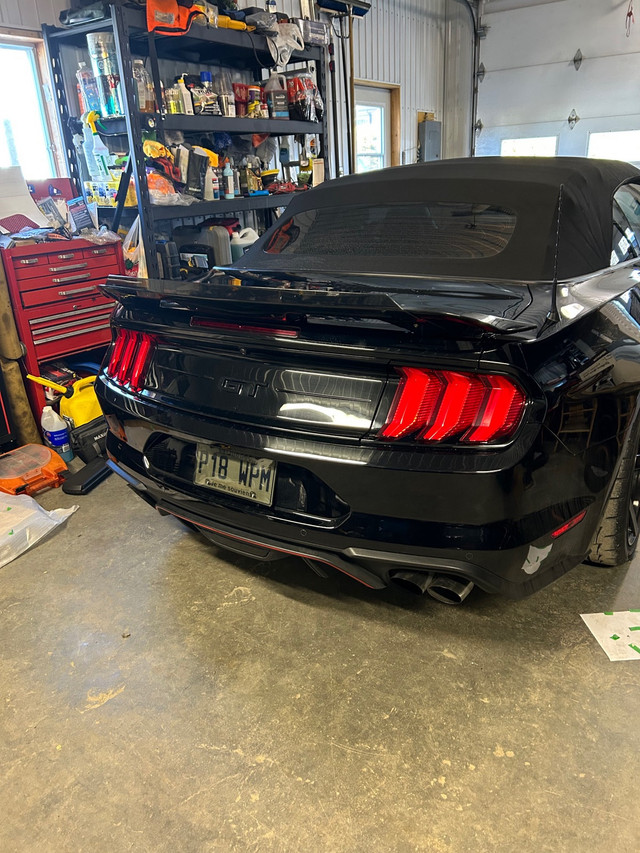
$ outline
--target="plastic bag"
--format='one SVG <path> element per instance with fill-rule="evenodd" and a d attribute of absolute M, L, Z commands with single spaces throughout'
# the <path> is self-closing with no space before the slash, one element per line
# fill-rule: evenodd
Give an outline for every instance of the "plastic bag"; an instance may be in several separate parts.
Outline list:
<path fill-rule="evenodd" d="M 311 122 L 321 121 L 324 113 L 324 104 L 322 98 L 311 74 L 307 72 L 299 72 L 287 77 L 287 85 L 290 117 L 295 120 Z"/>
<path fill-rule="evenodd" d="M 83 233 L 83 238 L 95 244 L 101 245 L 111 243 L 121 242 L 121 237 L 103 225 L 98 230 L 88 231 Z"/>
<path fill-rule="evenodd" d="M 50 512 L 46 511 L 31 497 L 24 495 L 13 495 L 1 494 L 0 499 L 0 567 L 6 565 L 35 544 L 64 521 L 79 508 L 77 504 L 67 509 L 57 509 Z"/>
<path fill-rule="evenodd" d="M 267 40 L 270 52 L 275 66 L 283 66 L 287 65 L 294 51 L 303 51 L 305 47 L 302 34 L 297 24 L 283 23 L 278 23 L 278 34 L 275 36 L 267 35 Z"/>
<path fill-rule="evenodd" d="M 125 274 L 132 277 L 141 278 L 148 278 L 144 248 L 141 240 L 140 227 L 140 217 L 137 216 L 126 236 L 123 242 L 123 251 L 125 266 Z"/>
<path fill-rule="evenodd" d="M 195 196 L 175 192 L 170 194 L 150 189 L 149 192 L 151 203 L 155 205 L 174 206 L 188 206 L 199 201 Z"/>

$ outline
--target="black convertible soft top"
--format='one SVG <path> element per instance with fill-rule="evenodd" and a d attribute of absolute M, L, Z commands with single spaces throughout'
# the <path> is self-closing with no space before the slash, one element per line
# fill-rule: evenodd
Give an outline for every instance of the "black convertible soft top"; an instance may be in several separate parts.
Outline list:
<path fill-rule="evenodd" d="M 553 280 L 556 263 L 556 240 L 558 236 L 557 274 L 560 279 L 576 277 L 608 267 L 610 263 L 613 229 L 612 196 L 621 183 L 640 181 L 640 170 L 625 162 L 568 157 L 542 158 L 485 157 L 446 160 L 392 168 L 330 181 L 293 199 L 277 224 L 235 265 L 238 269 L 264 271 L 315 272 L 445 276 L 542 281 Z M 486 257 L 466 258 L 437 258 L 425 256 L 380 253 L 369 257 L 345 253 L 328 257 L 306 255 L 268 253 L 264 251 L 276 232 L 304 211 L 326 208 L 347 209 L 351 206 L 422 203 L 430 201 L 497 205 L 517 214 L 515 229 L 504 250 Z M 559 227 L 557 217 L 560 194 L 562 198 Z"/>

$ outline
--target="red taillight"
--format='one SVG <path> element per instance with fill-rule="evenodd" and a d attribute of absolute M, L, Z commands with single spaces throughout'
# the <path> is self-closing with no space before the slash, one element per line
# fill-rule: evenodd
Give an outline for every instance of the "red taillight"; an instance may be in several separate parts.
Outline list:
<path fill-rule="evenodd" d="M 579 524 L 585 517 L 587 512 L 586 509 L 582 511 L 551 533 L 551 537 L 555 539 L 567 532 L 571 529 Z"/>
<path fill-rule="evenodd" d="M 121 385 L 129 384 L 132 390 L 137 391 L 142 390 L 146 373 L 148 369 L 155 346 L 155 339 L 150 335 L 143 333 L 120 329 L 107 368 L 107 374 Z"/>
<path fill-rule="evenodd" d="M 493 442 L 510 437 L 519 425 L 526 401 L 524 393 L 513 381 L 504 376 L 483 374 L 476 375 L 444 370 L 433 370 L 403 367 L 398 369 L 402 377 L 386 423 L 380 434 L 381 438 L 393 439 L 408 438 L 432 442 L 453 441 L 472 444 Z"/>

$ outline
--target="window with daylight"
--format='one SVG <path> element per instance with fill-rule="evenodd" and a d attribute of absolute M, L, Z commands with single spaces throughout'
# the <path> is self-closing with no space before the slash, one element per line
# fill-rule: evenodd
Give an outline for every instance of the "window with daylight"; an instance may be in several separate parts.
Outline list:
<path fill-rule="evenodd" d="M 588 145 L 588 157 L 618 160 L 630 162 L 636 164 L 640 164 L 640 130 L 597 132 L 590 133 Z"/>
<path fill-rule="evenodd" d="M 550 136 L 548 137 L 532 137 L 526 138 L 504 139 L 501 142 L 501 156 L 533 156 L 540 157 L 555 156 L 557 149 L 557 136 Z"/>
<path fill-rule="evenodd" d="M 356 104 L 356 172 L 367 172 L 385 167 L 385 136 L 384 132 L 385 114 L 384 108 L 380 105 L 368 104 Z"/>
<path fill-rule="evenodd" d="M 0 101 L 0 167 L 20 166 L 25 178 L 29 180 L 40 180 L 55 176 L 56 170 L 42 96 L 35 47 L 31 44 L 16 44 L 0 42 L 0 77 L 5 83 Z M 17 81 L 12 86 L 8 81 Z"/>

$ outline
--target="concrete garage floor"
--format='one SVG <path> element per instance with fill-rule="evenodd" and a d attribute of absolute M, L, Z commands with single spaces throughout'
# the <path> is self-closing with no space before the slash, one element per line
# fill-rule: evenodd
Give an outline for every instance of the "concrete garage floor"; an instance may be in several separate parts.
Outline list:
<path fill-rule="evenodd" d="M 0 571 L 2 734 L 0 745 L 0 851 L 373 851 L 581 851 L 640 850 L 640 800 L 638 790 L 640 663 L 610 663 L 580 620 L 578 613 L 640 606 L 640 576 L 637 565 L 610 571 L 584 566 L 529 600 L 514 603 L 476 593 L 461 609 L 391 591 L 376 594 L 339 575 L 321 581 L 297 559 L 263 566 L 222 553 L 172 519 L 161 518 L 113 476 L 80 502 L 80 510 L 51 538 Z M 40 499 L 47 508 L 70 505 L 73 500 L 56 490 Z"/>

